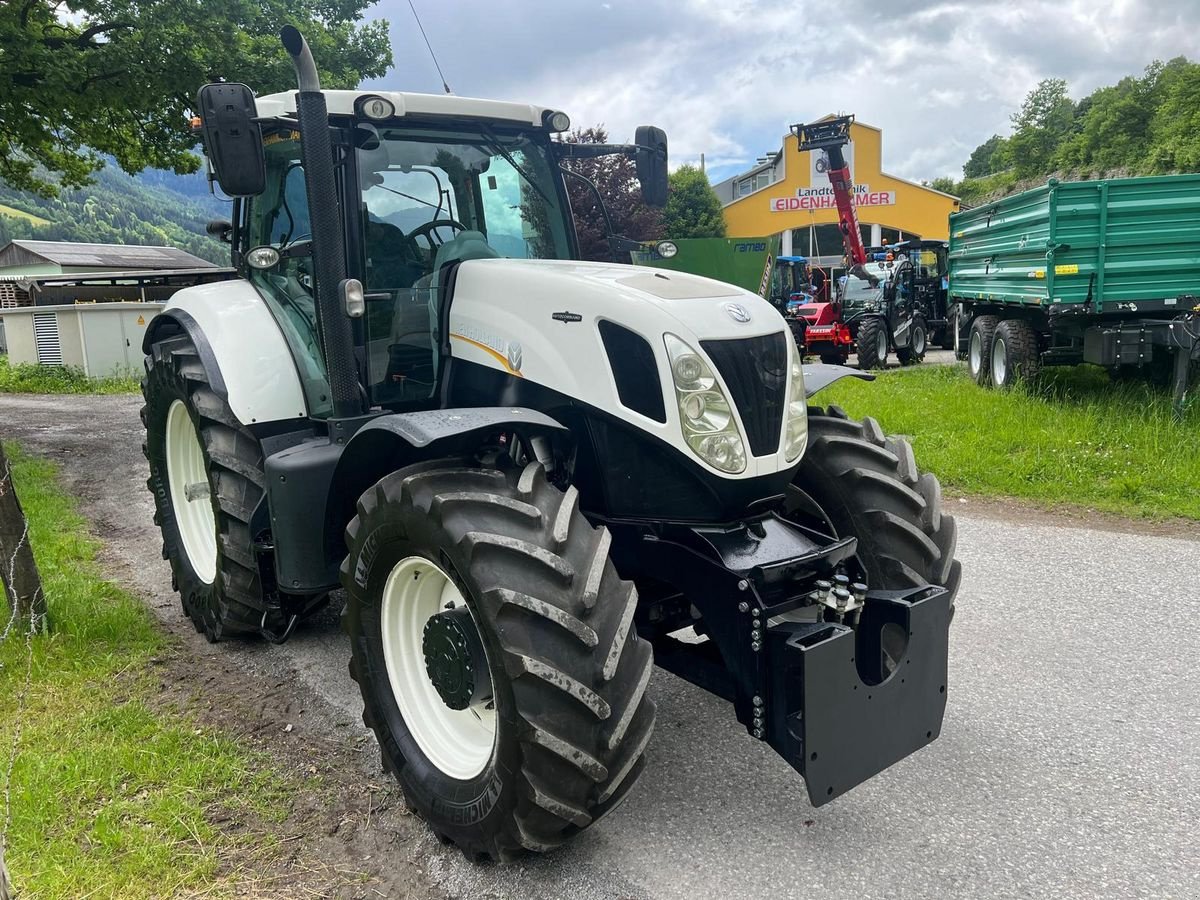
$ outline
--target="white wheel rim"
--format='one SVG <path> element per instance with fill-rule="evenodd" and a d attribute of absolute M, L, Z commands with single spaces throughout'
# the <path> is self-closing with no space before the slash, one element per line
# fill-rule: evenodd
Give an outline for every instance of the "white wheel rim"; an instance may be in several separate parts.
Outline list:
<path fill-rule="evenodd" d="M 385 665 L 392 691 L 406 725 L 421 750 L 433 765 L 449 777 L 464 780 L 477 776 L 486 768 L 493 754 L 496 735 L 496 712 L 492 703 L 455 710 L 447 707 L 427 674 L 423 645 L 424 625 L 431 617 L 446 609 L 465 606 L 465 601 L 455 584 L 444 571 L 428 559 L 412 556 L 401 560 L 394 566 L 384 586 L 381 616 L 381 634 Z"/>
<path fill-rule="evenodd" d="M 923 327 L 918 326 L 914 334 L 914 340 L 913 347 L 914 351 L 917 355 L 921 355 L 925 349 L 925 333 Z"/>
<path fill-rule="evenodd" d="M 877 345 L 876 350 L 879 361 L 882 362 L 886 359 L 888 351 L 888 343 L 886 333 L 882 329 L 877 332 Z"/>
<path fill-rule="evenodd" d="M 996 337 L 993 344 L 992 361 L 992 379 L 995 385 L 1002 386 L 1006 383 L 1007 365 L 1005 344 L 1003 338 Z"/>
<path fill-rule="evenodd" d="M 215 580 L 217 549 L 216 523 L 205 462 L 196 431 L 186 406 L 181 400 L 174 400 L 168 411 L 165 433 L 167 476 L 174 517 L 184 550 L 193 571 L 202 582 L 209 585 Z"/>
<path fill-rule="evenodd" d="M 972 332 L 969 339 L 969 363 L 972 374 L 977 374 L 982 368 L 982 338 L 978 332 Z"/>

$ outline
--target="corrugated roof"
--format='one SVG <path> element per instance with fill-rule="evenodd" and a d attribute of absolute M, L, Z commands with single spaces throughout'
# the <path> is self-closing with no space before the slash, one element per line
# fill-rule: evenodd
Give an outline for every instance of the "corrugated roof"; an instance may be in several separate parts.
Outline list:
<path fill-rule="evenodd" d="M 134 269 L 164 269 L 213 267 L 212 263 L 173 247 L 46 241 L 18 239 L 0 249 L 0 267 L 27 264 L 30 255 L 62 266 Z"/>

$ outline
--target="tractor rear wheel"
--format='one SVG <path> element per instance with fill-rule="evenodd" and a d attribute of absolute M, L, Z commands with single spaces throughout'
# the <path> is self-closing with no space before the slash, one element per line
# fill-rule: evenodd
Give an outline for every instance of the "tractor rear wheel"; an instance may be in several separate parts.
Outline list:
<path fill-rule="evenodd" d="M 527 851 L 546 851 L 559 845 L 619 805 L 640 773 L 656 710 L 645 691 L 652 671 L 652 648 L 638 638 L 632 621 L 638 598 L 632 583 L 621 580 L 609 560 L 609 531 L 592 527 L 579 510 L 577 490 L 553 487 L 537 462 L 522 470 L 493 468 L 456 458 L 413 465 L 388 475 L 363 494 L 346 534 L 349 551 L 341 571 L 348 598 L 342 620 L 352 646 L 350 670 L 364 696 L 364 721 L 377 735 L 385 768 L 397 777 L 409 802 L 444 842 L 456 844 L 470 860 L 511 859 Z"/>
<path fill-rule="evenodd" d="M 969 374 L 974 381 L 981 386 L 989 386 L 991 382 L 991 369 L 992 347 L 998 321 L 997 316 L 983 315 L 975 318 L 971 323 L 968 340 L 967 358 Z"/>
<path fill-rule="evenodd" d="M 961 565 L 955 560 L 956 524 L 953 517 L 943 513 L 940 484 L 935 476 L 918 470 L 910 443 L 899 437 L 886 437 L 875 419 L 851 420 L 839 406 L 809 409 L 809 445 L 793 480 L 789 508 L 793 514 L 804 509 L 823 516 L 836 536 L 855 536 L 858 540 L 858 556 L 866 571 L 870 589 L 900 590 L 931 583 L 948 588 L 953 604 L 961 576 Z"/>
<path fill-rule="evenodd" d="M 873 317 L 867 319 L 859 326 L 856 342 L 856 349 L 858 358 L 859 368 L 863 370 L 870 370 L 885 367 L 888 353 L 888 336 L 885 324 L 881 319 Z"/>
<path fill-rule="evenodd" d="M 910 342 L 907 348 L 897 349 L 897 357 L 902 365 L 909 365 L 923 361 L 927 350 L 928 342 L 927 327 L 923 318 L 914 317 L 910 329 Z"/>
<path fill-rule="evenodd" d="M 267 609 L 249 527 L 250 516 L 262 495 L 265 483 L 262 449 L 257 439 L 239 423 L 225 399 L 213 391 L 193 341 L 184 333 L 155 342 L 145 360 L 146 374 L 141 384 L 145 402 L 140 414 L 147 433 L 143 448 L 151 471 L 147 484 L 156 502 L 155 520 L 163 535 L 163 556 L 171 564 L 173 585 L 180 594 L 183 608 L 195 628 L 213 642 L 233 635 L 264 632 L 281 633 L 287 626 L 277 608 Z"/>

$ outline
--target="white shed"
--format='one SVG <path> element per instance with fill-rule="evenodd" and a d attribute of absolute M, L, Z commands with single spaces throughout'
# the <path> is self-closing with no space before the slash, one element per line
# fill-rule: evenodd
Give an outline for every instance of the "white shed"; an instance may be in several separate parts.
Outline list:
<path fill-rule="evenodd" d="M 142 370 L 143 356 L 141 345 L 147 324 L 164 307 L 162 303 L 111 302 L 99 303 L 27 307 L 3 310 L 2 316 L 10 364 L 30 363 L 79 367 L 91 378 L 136 373 Z"/>

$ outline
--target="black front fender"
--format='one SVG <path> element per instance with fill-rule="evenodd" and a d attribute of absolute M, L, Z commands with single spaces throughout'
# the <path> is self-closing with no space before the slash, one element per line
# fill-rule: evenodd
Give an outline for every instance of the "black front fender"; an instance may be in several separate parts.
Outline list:
<path fill-rule="evenodd" d="M 803 372 L 806 398 L 811 397 L 818 392 L 836 381 L 846 377 L 854 377 L 866 381 L 872 381 L 876 378 L 875 374 L 839 365 L 817 364 L 803 365 Z"/>

